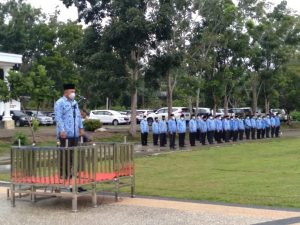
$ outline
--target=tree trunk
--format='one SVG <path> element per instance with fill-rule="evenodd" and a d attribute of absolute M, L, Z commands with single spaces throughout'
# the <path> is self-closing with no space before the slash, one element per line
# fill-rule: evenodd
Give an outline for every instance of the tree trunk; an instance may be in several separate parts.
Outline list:
<path fill-rule="evenodd" d="M 138 67 L 138 61 L 139 55 L 138 57 L 138 52 L 134 51 L 131 51 L 131 60 L 135 62 L 133 67 L 131 71 L 131 116 L 130 133 L 134 138 L 136 135 L 137 126 L 136 121 L 137 99 L 137 88 L 136 84 L 138 79 L 138 72 L 139 74 Z"/>
<path fill-rule="evenodd" d="M 210 113 L 214 116 L 216 115 L 217 105 L 216 96 L 217 95 L 213 94 L 213 104 L 212 111 L 214 112 Z"/>
<path fill-rule="evenodd" d="M 265 113 L 268 114 L 270 110 L 270 104 L 267 94 L 265 97 Z"/>
<path fill-rule="evenodd" d="M 224 113 L 226 117 L 228 114 L 228 97 L 225 93 L 224 100 Z"/>
<path fill-rule="evenodd" d="M 257 107 L 258 98 L 257 94 L 258 80 L 258 76 L 257 74 L 253 74 L 251 85 L 252 87 L 251 86 L 252 92 L 252 111 L 254 116 L 256 115 Z"/>
<path fill-rule="evenodd" d="M 188 99 L 189 107 L 189 111 L 192 112 L 193 110 L 192 100 L 192 96 L 189 96 Z"/>
<path fill-rule="evenodd" d="M 197 89 L 196 98 L 196 109 L 195 113 L 198 114 L 199 104 L 200 92 L 200 88 Z"/>
<path fill-rule="evenodd" d="M 168 73 L 167 77 L 168 81 L 167 94 L 167 100 L 168 114 L 169 118 L 172 113 L 173 97 L 172 99 L 173 95 L 172 84 L 172 79 L 170 73 Z"/>

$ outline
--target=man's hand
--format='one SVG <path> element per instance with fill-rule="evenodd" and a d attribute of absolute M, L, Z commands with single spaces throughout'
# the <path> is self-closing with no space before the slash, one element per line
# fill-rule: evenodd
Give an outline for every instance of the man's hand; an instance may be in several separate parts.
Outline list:
<path fill-rule="evenodd" d="M 84 129 L 81 128 L 80 131 L 80 136 L 84 136 Z"/>
<path fill-rule="evenodd" d="M 60 137 L 63 139 L 67 138 L 66 137 L 66 135 L 65 131 L 61 131 L 60 133 Z"/>

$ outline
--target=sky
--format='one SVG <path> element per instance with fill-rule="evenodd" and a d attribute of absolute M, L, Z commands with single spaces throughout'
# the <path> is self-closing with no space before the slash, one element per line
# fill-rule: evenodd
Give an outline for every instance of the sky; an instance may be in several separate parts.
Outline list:
<path fill-rule="evenodd" d="M 25 0 L 26 2 L 31 4 L 35 7 L 37 8 L 41 8 L 45 13 L 50 14 L 54 12 L 57 6 L 61 13 L 60 12 L 59 20 L 64 22 L 68 20 L 68 19 L 75 20 L 76 20 L 78 15 L 77 10 L 75 7 L 66 8 L 62 2 L 63 1 L 57 0 Z M 288 6 L 292 9 L 296 11 L 300 14 L 300 0 L 287 0 L 288 4 Z M 276 4 L 280 3 L 281 0 L 270 0 L 268 1 Z M 0 2 L 5 2 L 8 0 L 0 0 Z"/>

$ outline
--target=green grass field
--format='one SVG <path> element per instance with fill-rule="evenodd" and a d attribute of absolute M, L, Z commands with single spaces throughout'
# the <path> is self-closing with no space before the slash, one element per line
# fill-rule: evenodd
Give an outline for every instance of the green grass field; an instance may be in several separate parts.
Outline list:
<path fill-rule="evenodd" d="M 251 205 L 273 206 L 286 207 L 300 207 L 300 139 L 294 138 L 283 138 L 277 139 L 234 144 L 199 148 L 193 151 L 166 153 L 154 156 L 140 157 L 135 159 L 136 167 L 136 191 L 138 195 L 169 197 L 181 199 L 202 200 L 215 202 L 236 203 Z M 9 180 L 9 174 L 0 174 L 0 180 Z"/>
<path fill-rule="evenodd" d="M 236 203 L 256 205 L 291 207 L 300 207 L 300 139 L 292 138 L 286 138 L 261 142 L 245 143 L 228 146 L 206 148 L 206 149 L 189 152 L 181 152 L 173 154 L 167 154 L 136 159 L 136 171 L 137 193 L 143 195 L 169 197 L 184 199 L 203 200 L 231 203 Z"/>

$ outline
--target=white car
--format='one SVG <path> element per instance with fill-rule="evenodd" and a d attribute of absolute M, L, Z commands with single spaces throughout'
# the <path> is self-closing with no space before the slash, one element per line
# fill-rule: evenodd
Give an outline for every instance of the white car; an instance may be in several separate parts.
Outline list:
<path fill-rule="evenodd" d="M 207 116 L 211 114 L 211 112 L 210 108 L 198 107 L 198 110 L 195 109 L 197 108 L 193 108 L 193 110 L 195 113 L 195 115 L 203 115 Z"/>
<path fill-rule="evenodd" d="M 39 124 L 44 125 L 53 125 L 54 123 L 54 121 L 52 117 L 48 116 L 46 116 L 43 112 L 34 110 L 26 110 L 25 113 L 31 117 L 36 118 L 38 120 Z"/>
<path fill-rule="evenodd" d="M 116 126 L 116 125 L 121 124 L 126 124 L 130 121 L 129 120 L 128 116 L 122 114 L 116 111 L 112 110 L 92 110 L 90 113 L 89 119 L 96 119 L 100 120 L 103 124 L 112 124 Z"/>
<path fill-rule="evenodd" d="M 153 125 L 152 124 L 156 116 L 160 121 L 162 118 L 162 116 L 165 116 L 166 120 L 168 119 L 168 109 L 169 108 L 166 107 L 158 109 L 155 113 L 151 113 L 147 116 L 147 120 L 149 125 Z M 189 109 L 185 107 L 174 107 L 172 108 L 172 112 L 177 120 L 178 119 L 179 119 L 182 114 L 184 115 L 186 120 L 189 121 L 191 115 Z"/>
<path fill-rule="evenodd" d="M 154 113 L 154 111 L 152 110 L 144 109 L 140 109 L 136 111 L 136 117 L 137 123 L 141 123 L 140 122 L 143 118 L 145 116 L 147 117 L 148 115 Z"/>

